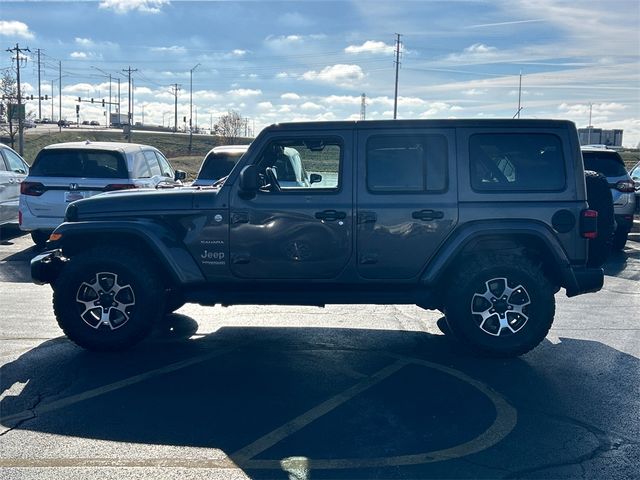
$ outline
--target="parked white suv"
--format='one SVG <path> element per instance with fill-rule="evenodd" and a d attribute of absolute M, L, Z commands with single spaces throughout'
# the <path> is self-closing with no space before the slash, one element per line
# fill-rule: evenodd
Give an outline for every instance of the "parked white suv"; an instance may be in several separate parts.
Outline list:
<path fill-rule="evenodd" d="M 105 192 L 129 189 L 180 185 L 186 174 L 181 171 L 175 171 L 163 154 L 154 147 L 137 144 L 110 142 L 92 142 L 87 141 L 55 144 L 43 148 L 38 154 L 26 179 L 22 182 L 20 192 L 20 229 L 30 232 L 35 243 L 41 246 L 47 240 L 49 233 L 63 221 L 66 208 L 70 202 Z"/>

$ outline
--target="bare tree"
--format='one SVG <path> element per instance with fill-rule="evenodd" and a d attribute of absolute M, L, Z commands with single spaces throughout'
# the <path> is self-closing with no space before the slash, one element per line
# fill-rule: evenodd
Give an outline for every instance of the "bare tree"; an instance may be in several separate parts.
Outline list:
<path fill-rule="evenodd" d="M 238 138 L 242 137 L 245 129 L 245 122 L 238 112 L 231 110 L 226 114 L 221 116 L 214 127 L 214 133 L 219 136 L 223 137 L 225 139 L 225 143 L 229 144 L 236 143 Z"/>
<path fill-rule="evenodd" d="M 17 102 L 17 82 L 11 71 L 7 69 L 2 74 L 0 78 L 0 94 L 2 99 L 0 105 L 0 136 L 4 137 L 8 136 L 12 147 L 14 147 L 14 141 L 18 131 L 18 125 L 13 123 L 9 111 L 9 104 Z"/>

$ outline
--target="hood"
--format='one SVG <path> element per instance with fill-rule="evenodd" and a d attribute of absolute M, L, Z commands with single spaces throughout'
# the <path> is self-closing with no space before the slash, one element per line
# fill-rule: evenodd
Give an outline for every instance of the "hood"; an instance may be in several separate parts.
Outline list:
<path fill-rule="evenodd" d="M 151 189 L 125 190 L 105 193 L 73 202 L 68 207 L 64 218 L 68 221 L 86 220 L 95 217 L 105 218 L 112 217 L 128 217 L 142 215 L 165 214 L 176 211 L 189 211 L 205 202 L 209 208 L 215 204 L 220 189 L 209 189 L 202 191 L 196 188 L 186 187 L 171 189 Z M 207 196 L 206 201 L 204 197 L 200 198 L 203 194 Z"/>

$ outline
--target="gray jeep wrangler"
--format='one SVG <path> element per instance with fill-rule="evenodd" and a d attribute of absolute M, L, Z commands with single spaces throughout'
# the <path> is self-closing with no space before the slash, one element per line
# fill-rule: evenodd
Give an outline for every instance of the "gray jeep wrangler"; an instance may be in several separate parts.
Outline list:
<path fill-rule="evenodd" d="M 69 204 L 64 223 L 53 232 L 45 251 L 31 261 L 33 281 L 53 285 L 53 304 L 58 323 L 72 341 L 90 350 L 115 350 L 129 347 L 144 338 L 158 319 L 188 302 L 210 305 L 259 304 L 322 305 L 329 304 L 412 304 L 444 312 L 449 333 L 478 352 L 510 357 L 528 352 L 544 339 L 554 319 L 554 296 L 562 287 L 569 297 L 599 290 L 603 284 L 602 260 L 589 261 L 597 231 L 598 212 L 589 208 L 583 163 L 575 125 L 567 121 L 539 120 L 411 120 L 277 124 L 264 129 L 229 175 L 215 186 L 104 194 Z"/>

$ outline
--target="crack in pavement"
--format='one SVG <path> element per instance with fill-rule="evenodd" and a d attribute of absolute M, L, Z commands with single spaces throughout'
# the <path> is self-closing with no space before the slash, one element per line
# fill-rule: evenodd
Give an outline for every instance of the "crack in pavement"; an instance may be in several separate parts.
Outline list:
<path fill-rule="evenodd" d="M 504 479 L 514 479 L 521 478 L 526 475 L 555 468 L 571 466 L 577 466 L 581 468 L 583 478 L 585 478 L 587 472 L 583 464 L 599 457 L 608 452 L 615 451 L 624 446 L 639 444 L 628 438 L 612 434 L 586 422 L 564 415 L 558 415 L 542 411 L 528 410 L 528 413 L 543 415 L 560 422 L 569 424 L 580 427 L 594 436 L 599 445 L 591 451 L 575 458 L 563 461 L 553 462 L 509 473 Z M 520 413 L 528 409 L 519 409 Z M 566 448 L 566 444 L 562 448 Z"/>

